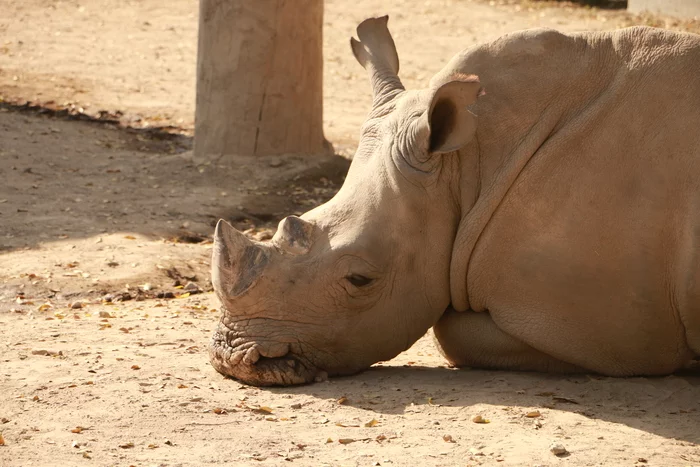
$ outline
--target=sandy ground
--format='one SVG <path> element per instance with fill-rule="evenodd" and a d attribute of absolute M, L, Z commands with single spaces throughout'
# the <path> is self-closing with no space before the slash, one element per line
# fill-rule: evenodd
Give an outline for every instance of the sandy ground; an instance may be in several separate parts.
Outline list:
<path fill-rule="evenodd" d="M 208 272 L 213 222 L 223 216 L 259 240 L 268 237 L 281 216 L 302 212 L 330 197 L 340 185 L 348 161 L 341 157 L 322 159 L 238 158 L 228 165 L 192 160 L 189 133 L 192 128 L 197 1 L 174 0 L 170 2 L 98 0 L 84 1 L 2 0 L 0 7 L 0 95 L 5 102 L 30 102 L 102 116 L 106 123 L 74 121 L 44 111 L 19 111 L 13 104 L 0 107 L 0 423 L 0 466 L 135 465 L 139 466 L 258 465 L 558 465 L 700 466 L 700 376 L 689 374 L 660 378 L 611 379 L 592 376 L 565 377 L 448 369 L 427 336 L 407 352 L 360 375 L 296 388 L 256 389 L 222 377 L 209 365 L 205 349 L 218 315 Z M 642 22 L 684 28 L 698 25 L 575 7 L 542 8 L 542 4 L 465 1 L 327 1 L 325 21 L 325 123 L 327 136 L 342 155 L 351 153 L 370 98 L 366 78 L 348 50 L 347 39 L 362 18 L 388 12 L 401 59 L 401 76 L 408 87 L 422 86 L 457 50 L 524 27 L 547 26 L 564 30 L 601 29 Z M 553 441 L 564 445 L 570 453 L 558 458 L 548 448 Z M 149 129 L 171 125 L 171 135 Z M 491 423 L 473 423 L 478 414 Z"/>

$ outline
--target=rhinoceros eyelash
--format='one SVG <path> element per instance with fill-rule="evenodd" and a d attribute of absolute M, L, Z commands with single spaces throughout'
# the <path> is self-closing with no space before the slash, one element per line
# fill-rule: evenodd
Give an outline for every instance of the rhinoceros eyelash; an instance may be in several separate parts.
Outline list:
<path fill-rule="evenodd" d="M 363 287 L 368 285 L 374 280 L 368 277 L 357 274 L 352 274 L 345 277 L 346 280 L 351 284 L 356 287 Z"/>

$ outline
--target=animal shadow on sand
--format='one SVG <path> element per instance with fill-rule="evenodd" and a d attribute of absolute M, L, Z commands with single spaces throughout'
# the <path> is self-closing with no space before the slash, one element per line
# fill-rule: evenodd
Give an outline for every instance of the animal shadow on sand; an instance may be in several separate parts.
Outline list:
<path fill-rule="evenodd" d="M 613 378 L 596 375 L 553 375 L 534 373 L 493 371 L 415 366 L 376 366 L 358 375 L 331 379 L 327 382 L 297 387 L 271 388 L 267 390 L 280 394 L 305 394 L 320 398 L 336 398 L 342 395 L 348 399 L 346 404 L 374 413 L 399 414 L 410 412 L 412 406 L 433 404 L 464 409 L 465 418 L 469 417 L 468 407 L 478 404 L 530 408 L 542 407 L 577 413 L 592 420 L 598 419 L 623 425 L 668 438 L 700 444 L 700 369 L 689 370 L 675 375 L 660 377 Z M 381 392 L 376 391 L 378 387 L 390 388 Z"/>

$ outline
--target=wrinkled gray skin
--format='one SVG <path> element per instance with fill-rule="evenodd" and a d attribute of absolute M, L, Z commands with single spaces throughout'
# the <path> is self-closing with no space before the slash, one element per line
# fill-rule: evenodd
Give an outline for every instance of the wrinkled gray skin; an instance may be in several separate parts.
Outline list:
<path fill-rule="evenodd" d="M 639 27 L 604 33 L 563 34 L 541 29 L 512 34 L 456 55 L 424 91 L 405 91 L 398 77 L 398 57 L 384 17 L 364 21 L 351 45 L 356 58 L 369 74 L 375 100 L 346 180 L 336 197 L 303 216 L 284 218 L 270 243 L 253 243 L 222 220 L 217 224 L 213 257 L 213 282 L 224 312 L 210 347 L 211 362 L 218 371 L 253 385 L 288 385 L 356 372 L 401 353 L 434 325 L 436 339 L 446 359 L 458 366 L 560 372 L 591 371 L 613 376 L 671 373 L 700 355 L 700 36 Z"/>

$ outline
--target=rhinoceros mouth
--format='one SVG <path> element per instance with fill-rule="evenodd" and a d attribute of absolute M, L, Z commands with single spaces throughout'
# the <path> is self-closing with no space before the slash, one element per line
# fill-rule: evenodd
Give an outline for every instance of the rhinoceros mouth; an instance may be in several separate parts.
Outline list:
<path fill-rule="evenodd" d="M 326 373 L 313 365 L 306 359 L 287 350 L 283 355 L 265 356 L 265 349 L 252 339 L 244 339 L 240 335 L 232 336 L 232 331 L 221 322 L 212 338 L 209 348 L 210 361 L 216 370 L 224 375 L 254 386 L 286 386 L 310 383 L 326 377 Z M 231 345 L 235 340 L 236 346 Z"/>

